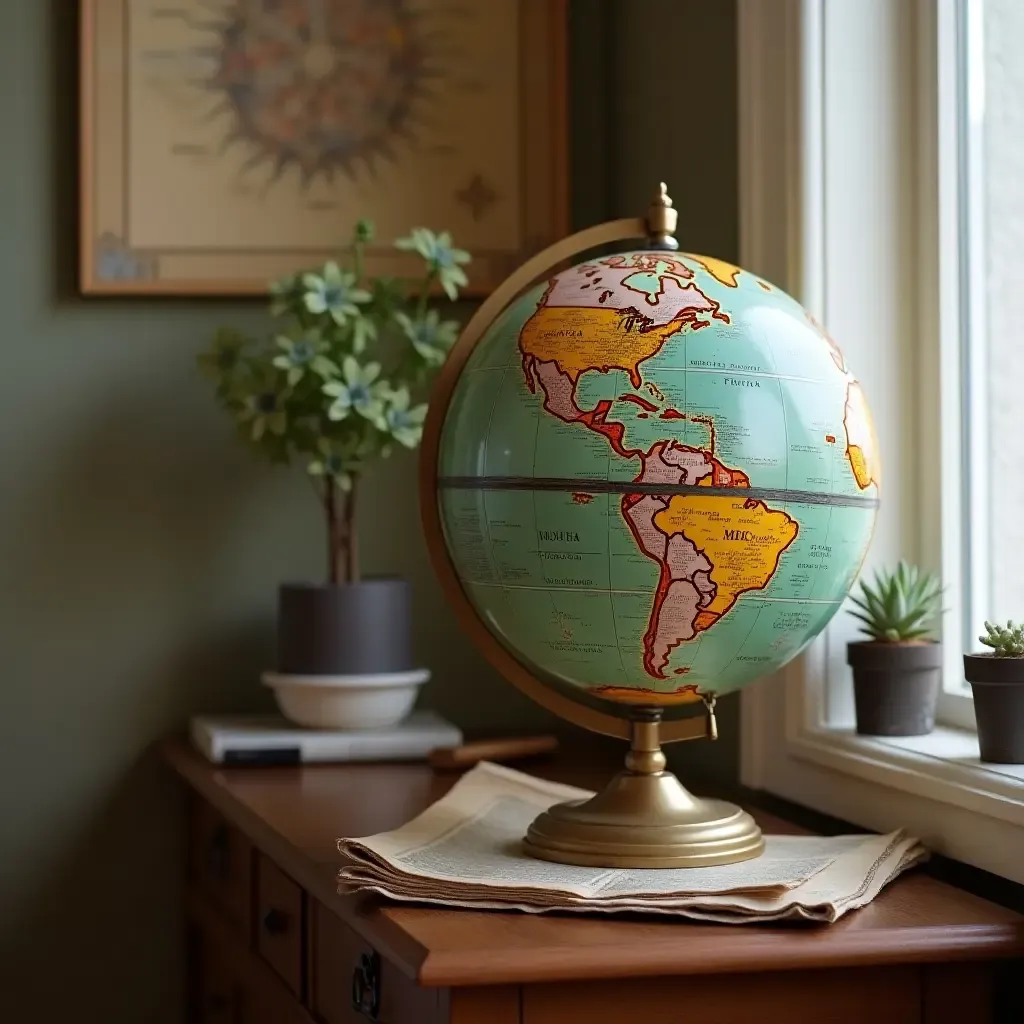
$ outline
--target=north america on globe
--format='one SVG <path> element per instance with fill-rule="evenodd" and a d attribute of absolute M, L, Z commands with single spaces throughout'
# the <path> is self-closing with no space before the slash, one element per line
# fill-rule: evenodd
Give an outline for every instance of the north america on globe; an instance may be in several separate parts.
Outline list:
<path fill-rule="evenodd" d="M 456 385 L 441 438 L 439 493 L 445 537 L 463 589 L 496 637 L 541 677 L 619 704 L 685 705 L 708 693 L 729 692 L 784 664 L 816 634 L 839 607 L 864 557 L 877 506 L 879 478 L 877 443 L 864 395 L 834 340 L 791 297 L 746 271 L 716 259 L 658 251 L 640 251 L 593 259 L 558 274 L 511 305 L 479 342 Z"/>

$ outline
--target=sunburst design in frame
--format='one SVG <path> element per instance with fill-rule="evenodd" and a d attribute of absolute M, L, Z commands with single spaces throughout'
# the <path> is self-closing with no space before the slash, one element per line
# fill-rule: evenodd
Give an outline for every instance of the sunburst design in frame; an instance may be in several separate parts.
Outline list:
<path fill-rule="evenodd" d="M 413 10 L 407 0 L 242 0 L 222 6 L 205 26 L 217 39 L 201 49 L 211 69 L 203 84 L 216 98 L 209 116 L 231 115 L 232 126 L 224 140 L 224 149 L 241 143 L 251 150 L 241 169 L 269 168 L 271 183 L 295 167 L 305 187 L 319 177 L 332 181 L 339 172 L 353 181 L 361 173 L 374 173 L 378 161 L 394 162 L 402 145 L 415 144 L 416 131 L 432 96 L 432 85 L 441 75 L 442 34 L 428 25 L 424 14 Z"/>

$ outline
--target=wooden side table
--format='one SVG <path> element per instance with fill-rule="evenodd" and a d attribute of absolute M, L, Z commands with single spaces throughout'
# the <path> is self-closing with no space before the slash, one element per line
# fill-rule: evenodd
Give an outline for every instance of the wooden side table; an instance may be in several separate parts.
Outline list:
<path fill-rule="evenodd" d="M 621 1022 L 726 1024 L 812 1021 L 816 1024 L 982 1024 L 993 1019 L 996 972 L 1024 954 L 1024 917 L 918 873 L 899 878 L 874 903 L 831 926 L 718 926 L 675 921 L 442 910 L 389 903 L 369 897 L 341 897 L 336 893 L 337 836 L 370 834 L 399 826 L 442 795 L 455 779 L 417 764 L 223 769 L 210 765 L 182 741 L 168 741 L 163 755 L 190 788 L 188 888 L 190 1019 L 198 1024 L 355 1024 L 369 1020 L 398 1024 L 614 1024 Z M 597 785 L 597 776 L 552 766 L 542 774 L 578 785 Z M 757 814 L 767 832 L 798 832 L 784 820 Z"/>

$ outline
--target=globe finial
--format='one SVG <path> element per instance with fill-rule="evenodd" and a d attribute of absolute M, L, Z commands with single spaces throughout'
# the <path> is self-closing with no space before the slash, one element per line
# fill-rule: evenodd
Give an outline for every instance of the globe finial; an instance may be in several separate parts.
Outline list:
<path fill-rule="evenodd" d="M 674 208 L 665 183 L 661 182 L 657 193 L 649 206 L 646 219 L 649 243 L 651 247 L 674 250 L 678 249 L 678 243 L 674 236 L 678 219 L 678 213 Z"/>

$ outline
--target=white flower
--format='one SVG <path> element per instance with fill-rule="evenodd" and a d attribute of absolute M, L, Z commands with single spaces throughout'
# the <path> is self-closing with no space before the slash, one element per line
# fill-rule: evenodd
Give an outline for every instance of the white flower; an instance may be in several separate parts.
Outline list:
<path fill-rule="evenodd" d="M 390 393 L 385 418 L 387 428 L 396 441 L 408 448 L 413 449 L 417 447 L 422 437 L 424 420 L 427 413 L 427 405 L 422 403 L 410 409 L 410 392 L 404 387 Z"/>
<path fill-rule="evenodd" d="M 381 430 L 386 430 L 383 400 L 388 393 L 386 385 L 377 381 L 381 368 L 379 363 L 371 362 L 362 367 L 354 357 L 348 356 L 343 360 L 341 380 L 328 382 L 323 388 L 324 393 L 335 398 L 328 411 L 329 418 L 336 421 L 344 419 L 353 411 L 366 418 Z"/>
<path fill-rule="evenodd" d="M 448 352 L 458 335 L 459 325 L 456 321 L 440 321 L 438 311 L 430 310 L 421 318 L 414 319 L 402 312 L 395 312 L 395 319 L 417 352 L 429 366 L 439 366 L 444 362 Z"/>
<path fill-rule="evenodd" d="M 312 475 L 331 479 L 344 491 L 350 491 L 352 484 L 352 480 L 349 470 L 352 460 L 348 451 L 342 446 L 322 438 L 317 445 L 320 453 L 320 457 L 310 462 L 306 470 Z"/>
<path fill-rule="evenodd" d="M 289 385 L 293 387 L 303 378 L 308 369 L 324 379 L 329 379 L 337 375 L 338 371 L 336 364 L 325 355 L 327 347 L 319 333 L 314 331 L 308 331 L 296 338 L 283 335 L 277 337 L 275 344 L 284 351 L 272 359 L 273 365 L 279 369 L 286 371 Z"/>
<path fill-rule="evenodd" d="M 348 317 L 359 315 L 358 304 L 365 303 L 371 300 L 370 293 L 357 287 L 355 275 L 349 272 L 341 270 L 336 262 L 330 261 L 325 264 L 321 275 L 310 273 L 303 275 L 303 283 L 305 287 L 304 303 L 308 311 L 315 314 L 329 313 L 338 325 L 344 324 Z"/>
<path fill-rule="evenodd" d="M 453 248 L 450 233 L 444 232 L 437 234 L 427 228 L 414 228 L 409 236 L 396 240 L 395 244 L 398 249 L 418 253 L 427 262 L 428 266 L 450 299 L 455 300 L 458 294 L 458 288 L 468 283 L 467 277 L 461 265 L 471 261 L 471 256 L 467 251 Z"/>

